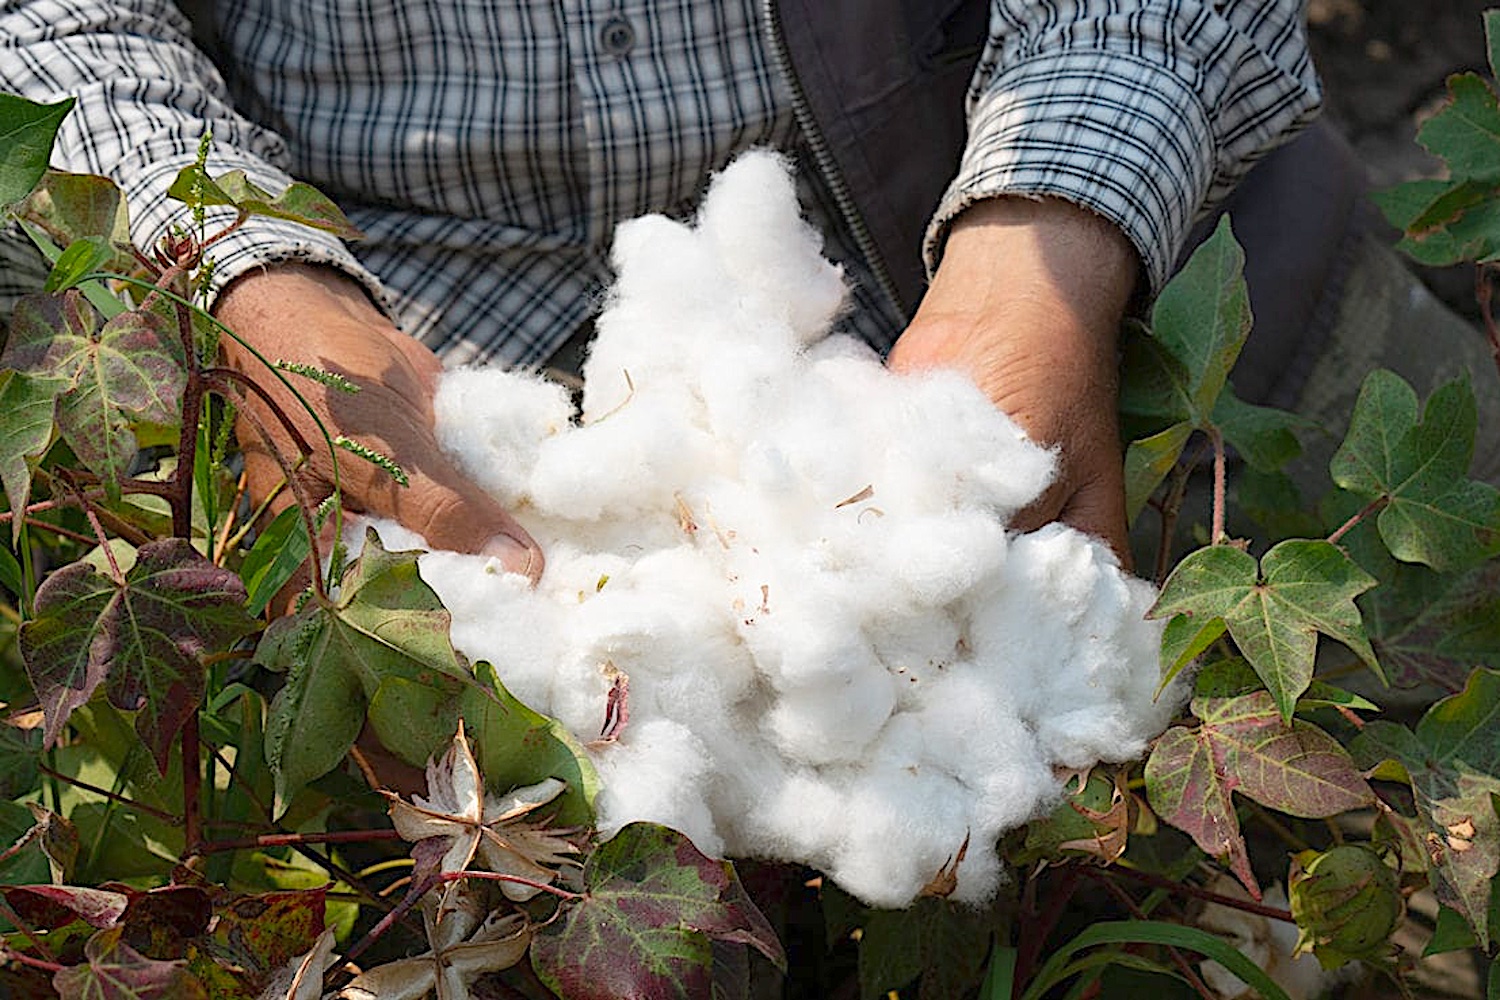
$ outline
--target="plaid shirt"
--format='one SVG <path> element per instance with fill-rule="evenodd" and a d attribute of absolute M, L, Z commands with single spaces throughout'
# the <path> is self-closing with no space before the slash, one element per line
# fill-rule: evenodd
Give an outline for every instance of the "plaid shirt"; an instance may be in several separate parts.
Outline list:
<path fill-rule="evenodd" d="M 271 260 L 302 259 L 333 264 L 367 283 L 401 326 L 454 363 L 490 359 L 529 366 L 542 363 L 596 311 L 609 278 L 608 249 L 616 222 L 648 212 L 687 215 L 710 173 L 750 146 L 801 149 L 788 81 L 779 78 L 765 46 L 761 0 L 519 0 L 490 4 L 427 0 L 226 0 L 212 4 L 222 72 L 192 45 L 190 27 L 173 4 L 159 0 L 0 0 L 0 87 L 38 99 L 81 98 L 59 136 L 58 166 L 112 176 L 127 191 L 135 240 L 149 247 L 185 215 L 165 191 L 207 128 L 215 135 L 210 170 L 244 169 L 257 184 L 275 191 L 297 176 L 336 198 L 368 237 L 350 247 L 300 227 L 258 218 L 216 248 L 216 287 Z M 1255 158 L 1315 112 L 1319 98 L 1296 0 L 992 0 L 990 36 L 969 94 L 969 147 L 928 231 L 927 259 L 937 260 L 945 227 L 968 203 L 1004 193 L 1054 194 L 1082 204 L 1119 223 L 1142 254 L 1153 289 L 1163 281 L 1196 214 L 1230 188 Z M 905 320 L 878 292 L 816 171 L 802 170 L 803 205 L 848 269 L 856 305 L 846 322 L 878 348 L 888 347 Z"/>

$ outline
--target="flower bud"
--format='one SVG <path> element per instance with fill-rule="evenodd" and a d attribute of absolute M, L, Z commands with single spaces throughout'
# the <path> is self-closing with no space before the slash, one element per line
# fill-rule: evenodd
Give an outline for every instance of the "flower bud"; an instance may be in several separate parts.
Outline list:
<path fill-rule="evenodd" d="M 1371 847 L 1355 844 L 1338 846 L 1326 852 L 1306 851 L 1294 857 L 1290 878 L 1290 906 L 1300 930 L 1296 953 L 1312 952 L 1326 969 L 1333 969 L 1355 959 L 1376 958 L 1387 949 L 1386 944 L 1404 910 L 1397 874 Z"/>

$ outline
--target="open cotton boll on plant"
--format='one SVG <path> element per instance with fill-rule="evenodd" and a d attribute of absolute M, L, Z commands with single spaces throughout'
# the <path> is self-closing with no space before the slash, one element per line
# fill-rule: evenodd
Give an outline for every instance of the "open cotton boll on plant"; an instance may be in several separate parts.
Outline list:
<path fill-rule="evenodd" d="M 872 352 L 845 336 L 828 336 L 845 299 L 840 270 L 820 257 L 819 235 L 800 219 L 787 163 L 770 153 L 745 155 L 716 178 L 693 226 L 654 216 L 621 225 L 613 257 L 618 277 L 585 368 L 582 413 L 574 418 L 564 391 L 529 375 L 474 369 L 446 375 L 437 400 L 440 436 L 471 474 L 508 505 L 547 552 L 547 570 L 534 589 L 481 557 L 430 552 L 420 570 L 452 612 L 452 640 L 469 658 L 490 660 L 512 692 L 588 741 L 599 737 L 613 678 L 629 677 L 629 720 L 616 740 L 592 748 L 603 786 L 597 804 L 603 833 L 643 819 L 680 829 L 708 853 L 807 862 L 871 905 L 904 906 L 970 842 L 953 898 L 983 902 L 1000 883 L 996 838 L 1056 802 L 1059 770 L 1136 757 L 1163 727 L 1176 704 L 1154 700 L 1159 626 L 1143 620 L 1153 590 L 1122 573 L 1106 547 L 1064 526 L 1015 537 L 1003 525 L 1047 485 L 1054 462 L 959 374 L 891 375 Z"/>

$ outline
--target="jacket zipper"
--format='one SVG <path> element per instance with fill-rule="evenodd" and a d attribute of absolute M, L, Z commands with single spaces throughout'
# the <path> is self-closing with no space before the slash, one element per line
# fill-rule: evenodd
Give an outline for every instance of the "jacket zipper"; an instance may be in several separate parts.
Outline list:
<path fill-rule="evenodd" d="M 789 87 L 792 99 L 794 117 L 813 155 L 815 165 L 833 197 L 842 219 L 869 268 L 874 280 L 897 314 L 904 314 L 904 308 L 884 258 L 855 201 L 852 192 L 812 111 L 801 82 L 792 63 L 782 30 L 776 0 L 761 0 L 761 13 L 764 30 L 776 70 Z"/>

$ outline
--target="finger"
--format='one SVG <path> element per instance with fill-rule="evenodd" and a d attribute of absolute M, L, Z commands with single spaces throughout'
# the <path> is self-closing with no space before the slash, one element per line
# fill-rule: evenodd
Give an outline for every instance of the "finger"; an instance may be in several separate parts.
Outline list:
<path fill-rule="evenodd" d="M 425 538 L 436 549 L 482 554 L 496 558 L 507 571 L 523 574 L 535 584 L 544 569 L 544 558 L 540 548 L 525 529 L 496 501 L 449 466 L 432 470 L 437 474 L 412 475 L 408 486 L 391 494 L 392 508 L 390 515 Z"/>

